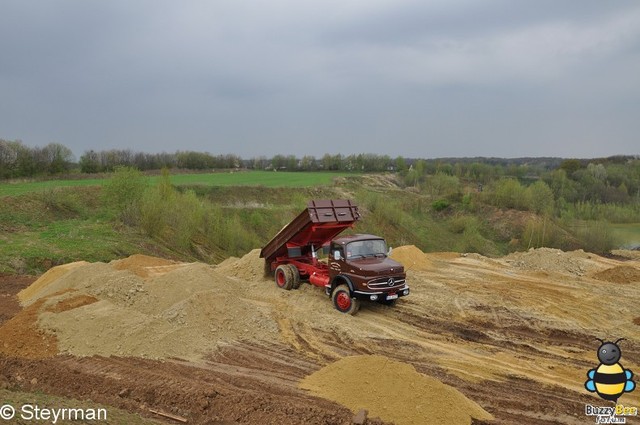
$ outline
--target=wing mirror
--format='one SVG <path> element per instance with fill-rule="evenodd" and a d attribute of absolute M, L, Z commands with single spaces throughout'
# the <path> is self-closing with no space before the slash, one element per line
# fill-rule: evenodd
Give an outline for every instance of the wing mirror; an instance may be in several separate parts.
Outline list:
<path fill-rule="evenodd" d="M 340 261 L 342 258 L 339 250 L 335 250 L 333 256 L 335 260 Z"/>

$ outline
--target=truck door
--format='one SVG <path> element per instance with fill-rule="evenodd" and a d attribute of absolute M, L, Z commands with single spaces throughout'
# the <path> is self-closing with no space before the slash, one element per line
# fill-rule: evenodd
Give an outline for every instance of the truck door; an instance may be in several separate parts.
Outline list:
<path fill-rule="evenodd" d="M 335 243 L 331 243 L 330 247 L 329 258 L 329 275 L 332 280 L 337 274 L 339 274 L 342 270 L 342 265 L 344 262 L 345 255 L 343 246 L 339 244 Z"/>

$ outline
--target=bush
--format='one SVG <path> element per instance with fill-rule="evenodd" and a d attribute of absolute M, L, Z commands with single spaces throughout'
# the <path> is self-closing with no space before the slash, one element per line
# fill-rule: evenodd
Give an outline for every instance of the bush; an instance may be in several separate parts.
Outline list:
<path fill-rule="evenodd" d="M 139 216 L 138 222 L 145 233 L 154 238 L 160 238 L 164 235 L 164 231 L 166 224 L 164 220 L 164 212 L 166 207 L 164 204 L 161 194 L 157 187 L 154 187 L 147 190 L 144 194 L 140 202 L 140 207 L 138 212 Z"/>
<path fill-rule="evenodd" d="M 476 229 L 476 230 L 480 228 L 480 224 L 477 218 L 472 216 L 464 215 L 458 215 L 451 219 L 448 224 L 448 228 L 452 233 L 461 234 L 468 229 Z"/>
<path fill-rule="evenodd" d="M 64 215 L 81 216 L 86 215 L 86 209 L 82 202 L 73 190 L 62 188 L 49 188 L 40 193 L 40 197 L 44 205 L 51 211 L 61 213 Z"/>
<path fill-rule="evenodd" d="M 201 231 L 203 225 L 204 209 L 202 203 L 192 190 L 182 193 L 176 191 L 163 179 L 154 187 L 149 189 L 143 196 L 139 206 L 139 221 L 141 226 L 149 236 L 163 240 L 176 248 L 183 250 L 189 249 L 196 234 Z"/>
<path fill-rule="evenodd" d="M 111 177 L 104 185 L 102 191 L 102 197 L 103 201 L 108 208 L 116 211 L 124 222 L 128 224 L 134 224 L 137 213 L 138 204 L 148 186 L 148 179 L 142 175 L 140 171 L 130 167 L 118 167 Z"/>
<path fill-rule="evenodd" d="M 432 209 L 437 212 L 440 212 L 448 208 L 450 205 L 449 201 L 442 199 L 435 201 L 431 204 Z"/>
<path fill-rule="evenodd" d="M 457 177 L 445 174 L 440 172 L 428 178 L 424 185 L 424 189 L 432 198 L 439 197 L 456 197 L 460 192 L 460 183 Z"/>
<path fill-rule="evenodd" d="M 530 203 L 528 209 L 542 215 L 549 215 L 553 212 L 554 200 L 553 191 L 543 180 L 537 181 L 526 189 L 527 195 L 526 196 Z"/>
<path fill-rule="evenodd" d="M 385 223 L 392 226 L 399 226 L 402 224 L 403 216 L 403 206 L 398 201 L 377 193 L 369 193 L 363 198 L 366 208 L 370 210 L 375 221 L 379 223 Z"/>
<path fill-rule="evenodd" d="M 516 179 L 502 179 L 494 183 L 492 190 L 488 191 L 487 195 L 491 203 L 499 208 L 513 208 L 521 210 L 526 210 L 531 206 L 530 194 Z"/>
<path fill-rule="evenodd" d="M 474 226 L 468 226 L 462 234 L 462 238 L 458 246 L 458 252 L 473 252 L 488 256 L 499 254 L 499 250 L 495 243 L 482 235 L 479 228 Z"/>

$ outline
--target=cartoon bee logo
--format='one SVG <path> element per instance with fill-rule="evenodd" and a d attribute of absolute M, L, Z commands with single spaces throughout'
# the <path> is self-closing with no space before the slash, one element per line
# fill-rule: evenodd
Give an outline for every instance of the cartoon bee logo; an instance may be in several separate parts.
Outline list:
<path fill-rule="evenodd" d="M 590 392 L 595 392 L 603 399 L 617 402 L 617 400 L 624 392 L 631 392 L 635 389 L 636 385 L 632 379 L 633 375 L 633 371 L 623 368 L 619 361 L 621 359 L 622 353 L 618 344 L 623 338 L 618 339 L 615 343 L 607 342 L 597 338 L 602 343 L 598 349 L 597 354 L 600 364 L 597 368 L 589 370 L 587 373 L 588 379 L 585 383 L 585 388 Z"/>

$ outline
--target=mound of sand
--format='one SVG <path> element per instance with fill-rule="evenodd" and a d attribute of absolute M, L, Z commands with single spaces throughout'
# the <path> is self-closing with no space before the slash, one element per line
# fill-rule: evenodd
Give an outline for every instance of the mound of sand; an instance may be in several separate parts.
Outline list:
<path fill-rule="evenodd" d="M 593 277 L 598 280 L 610 282 L 623 284 L 627 283 L 640 282 L 640 269 L 629 265 L 619 265 L 594 274 Z"/>
<path fill-rule="evenodd" d="M 278 326 L 269 308 L 256 301 L 265 288 L 258 285 L 248 285 L 240 280 L 263 273 L 257 249 L 240 259 L 230 260 L 219 269 L 200 263 L 184 264 L 152 257 L 138 255 L 109 263 L 75 263 L 54 268 L 19 294 L 19 299 L 27 308 L 3 329 L 14 340 L 12 351 L 19 352 L 21 348 L 39 338 L 46 344 L 38 349 L 39 357 L 56 354 L 57 350 L 54 342 L 42 338 L 42 329 L 47 331 L 47 337 L 56 339 L 60 351 L 82 356 L 97 355 L 113 355 L 158 358 L 177 357 L 196 361 L 221 345 L 240 340 L 271 340 L 277 336 Z M 20 329 L 37 328 L 21 336 Z"/>
<path fill-rule="evenodd" d="M 428 271 L 433 269 L 433 264 L 426 254 L 414 245 L 412 245 L 398 247 L 393 249 L 390 257 L 404 265 L 405 270 L 409 270 Z"/>
<path fill-rule="evenodd" d="M 77 267 L 88 264 L 88 263 L 84 261 L 76 262 L 53 267 L 42 275 L 33 283 L 28 287 L 21 291 L 17 295 L 19 300 L 23 305 L 30 304 L 31 300 L 38 297 L 37 294 L 53 282 L 59 279 Z"/>
<path fill-rule="evenodd" d="M 128 270 L 140 277 L 144 279 L 163 274 L 185 265 L 185 263 L 180 263 L 173 261 L 155 257 L 148 256 L 140 254 L 136 254 L 127 258 L 119 260 L 115 260 L 110 263 L 116 270 Z"/>
<path fill-rule="evenodd" d="M 263 278 L 265 261 L 260 256 L 260 249 L 254 249 L 241 258 L 231 257 L 225 260 L 217 266 L 217 270 L 221 273 L 241 279 L 251 281 L 258 279 L 259 280 Z"/>
<path fill-rule="evenodd" d="M 374 355 L 346 357 L 304 378 L 300 383 L 301 388 L 309 390 L 315 395 L 341 403 L 355 412 L 362 408 L 368 410 L 372 416 L 376 416 L 386 421 L 392 421 L 397 425 L 417 425 L 450 423 L 455 424 L 470 424 L 472 419 L 489 420 L 494 418 L 474 402 L 468 399 L 456 389 L 445 384 L 434 378 L 418 373 L 413 366 L 392 360 L 386 357 Z"/>
<path fill-rule="evenodd" d="M 46 300 L 43 299 L 25 308 L 0 327 L 0 353 L 12 356 L 36 359 L 44 358 L 53 356 L 58 353 L 57 341 L 55 336 L 45 332 L 37 326 L 37 318 L 41 311 Z"/>
<path fill-rule="evenodd" d="M 640 260 L 640 250 L 635 250 L 619 249 L 617 250 L 613 250 L 610 252 L 614 255 L 622 257 L 633 260 Z"/>
<path fill-rule="evenodd" d="M 503 258 L 503 261 L 514 267 L 526 270 L 530 270 L 550 272 L 567 273 L 579 276 L 582 276 L 595 269 L 594 263 L 591 259 L 593 255 L 580 250 L 569 252 L 565 252 L 559 249 L 545 248 L 532 249 L 525 252 L 519 252 L 513 253 Z"/>
<path fill-rule="evenodd" d="M 41 278 L 18 294 L 18 298 L 23 305 L 29 305 L 39 299 L 72 289 L 99 297 L 106 295 L 113 297 L 125 298 L 129 296 L 129 291 L 136 288 L 142 288 L 144 281 L 139 277 L 127 270 L 117 270 L 107 263 L 85 263 L 77 265 L 72 269 L 54 279 L 47 279 L 43 282 Z"/>

